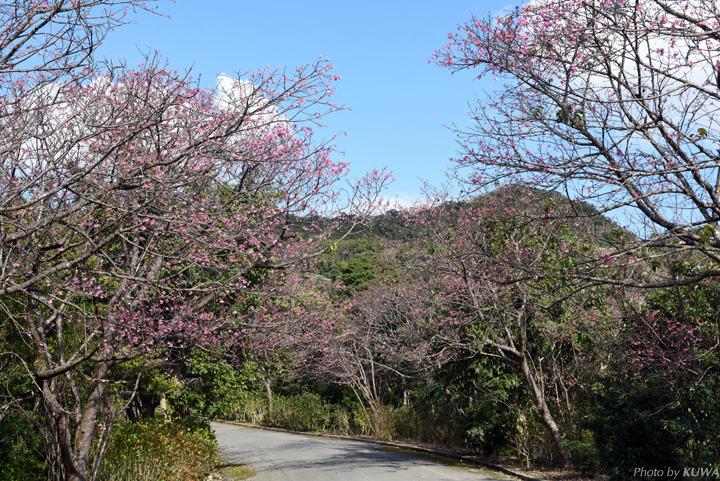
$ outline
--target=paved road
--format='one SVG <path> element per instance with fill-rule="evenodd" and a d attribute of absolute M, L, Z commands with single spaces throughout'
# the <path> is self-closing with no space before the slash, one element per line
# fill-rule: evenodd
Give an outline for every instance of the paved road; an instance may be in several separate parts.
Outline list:
<path fill-rule="evenodd" d="M 228 463 L 250 465 L 257 475 L 249 481 L 399 481 L 422 480 L 445 481 L 476 481 L 506 479 L 502 477 L 491 477 L 476 470 L 445 465 L 438 461 L 427 457 L 390 451 L 374 444 L 268 431 L 218 423 L 213 423 L 223 460 Z"/>

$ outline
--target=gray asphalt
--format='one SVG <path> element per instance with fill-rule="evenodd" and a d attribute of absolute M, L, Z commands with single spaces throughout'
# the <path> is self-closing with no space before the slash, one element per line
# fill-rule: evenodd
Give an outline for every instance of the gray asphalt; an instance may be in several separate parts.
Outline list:
<path fill-rule="evenodd" d="M 257 475 L 249 481 L 397 481 L 420 480 L 451 481 L 475 481 L 509 479 L 501 477 L 492 477 L 477 469 L 449 466 L 437 460 L 423 456 L 391 451 L 375 444 L 276 432 L 218 423 L 212 423 L 220 447 L 222 460 L 227 463 L 249 465 Z"/>

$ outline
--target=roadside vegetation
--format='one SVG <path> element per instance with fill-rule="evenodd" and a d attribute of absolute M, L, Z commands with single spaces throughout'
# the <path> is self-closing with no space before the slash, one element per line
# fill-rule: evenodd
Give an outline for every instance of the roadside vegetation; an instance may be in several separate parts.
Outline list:
<path fill-rule="evenodd" d="M 128 421 L 118 423 L 109 439 L 97 479 L 103 481 L 124 481 L 134 479 L 157 481 L 194 481 L 204 479 L 215 470 L 219 462 L 217 444 L 208 423 L 192 418 L 179 418 L 168 420 L 159 417 L 133 423 Z"/>
<path fill-rule="evenodd" d="M 587 475 L 608 474 L 617 480 L 632 476 L 636 466 L 715 466 L 720 444 L 720 405 L 712 393 L 718 378 L 718 340 L 719 284 L 713 281 L 652 291 L 603 285 L 568 298 L 570 286 L 561 276 L 538 279 L 524 298 L 500 298 L 504 304 L 479 304 L 493 316 L 481 323 L 468 305 L 458 307 L 455 281 L 448 305 L 432 305 L 448 293 L 447 275 L 452 265 L 444 264 L 441 285 L 425 269 L 433 252 L 447 262 L 449 248 L 438 244 L 435 227 L 424 214 L 422 223 L 404 219 L 393 224 L 398 231 L 386 237 L 374 231 L 342 242 L 321 257 L 312 273 L 328 279 L 323 289 L 340 302 L 350 299 L 343 323 L 334 327 L 314 345 L 320 331 L 290 347 L 286 356 L 259 365 L 255 360 L 236 367 L 221 359 L 189 374 L 195 380 L 180 397 L 200 396 L 214 401 L 210 404 L 189 403 L 197 413 L 217 418 L 304 431 L 324 432 L 443 446 L 530 468 L 563 466 L 563 460 L 547 421 L 551 418 L 576 469 Z M 591 250 L 605 248 L 577 241 L 580 229 L 554 226 L 546 232 L 576 250 L 575 256 L 588 256 Z M 458 209 L 457 205 L 443 205 L 437 217 L 447 235 Z M 506 231 L 501 223 L 492 221 L 491 242 L 507 242 L 519 233 Z M 551 270 L 569 262 L 567 255 L 532 254 Z M 363 277 L 352 289 L 333 289 L 331 285 Z M 548 307 L 532 306 L 532 318 L 524 318 L 527 297 Z M 465 262 L 466 273 L 473 254 L 463 250 L 454 253 Z M 529 381 L 522 369 L 523 354 L 533 374 Z M 354 259 L 358 272 L 348 273 L 348 258 Z M 364 268 L 366 258 L 373 259 L 372 276 Z M 525 240 L 539 245 L 537 229 Z M 429 283 L 420 297 L 416 291 L 419 283 Z M 553 205 L 561 199 L 551 194 L 544 199 Z M 376 220 L 382 224 L 396 216 L 392 213 Z M 671 269 L 675 262 L 671 257 L 661 269 Z M 602 229 L 619 229 L 607 220 Z M 511 254 L 507 247 L 497 252 L 504 257 Z M 473 315 L 468 321 L 458 321 L 462 315 Z M 368 334 L 360 342 L 358 330 Z M 391 238 L 413 238 L 394 243 Z M 539 192 L 532 191 L 535 206 Z"/>

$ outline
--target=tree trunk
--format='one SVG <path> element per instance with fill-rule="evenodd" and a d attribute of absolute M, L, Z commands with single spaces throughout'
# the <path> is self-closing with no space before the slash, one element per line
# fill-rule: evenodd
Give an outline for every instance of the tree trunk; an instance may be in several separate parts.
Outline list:
<path fill-rule="evenodd" d="M 91 445 L 104 390 L 104 380 L 109 368 L 109 362 L 99 362 L 96 366 L 93 373 L 93 381 L 90 386 L 85 407 L 82 411 L 76 408 L 75 412 L 82 412 L 75 421 L 76 425 L 74 431 L 67 412 L 60 404 L 54 391 L 55 383 L 51 380 L 44 380 L 42 384 L 43 397 L 52 415 L 52 418 L 58 441 L 61 461 L 66 472 L 67 481 L 87 481 L 87 475 Z"/>
<path fill-rule="evenodd" d="M 565 469 L 574 469 L 569 450 L 564 446 L 562 434 L 547 405 L 543 391 L 536 383 L 533 374 L 528 365 L 526 357 L 523 355 L 520 359 L 520 368 L 530 390 L 535 406 L 540 413 L 543 422 L 550 432 L 557 449 L 562 459 L 563 463 Z"/>
<path fill-rule="evenodd" d="M 273 397 L 272 384 L 270 379 L 268 378 L 263 381 L 264 386 L 265 384 L 268 400 L 268 418 L 272 421 L 273 401 Z"/>

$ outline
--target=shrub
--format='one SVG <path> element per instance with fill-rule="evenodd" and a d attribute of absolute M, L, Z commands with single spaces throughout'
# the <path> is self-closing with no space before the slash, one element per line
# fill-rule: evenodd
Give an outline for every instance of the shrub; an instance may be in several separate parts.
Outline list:
<path fill-rule="evenodd" d="M 220 419 L 259 424 L 267 417 L 269 404 L 267 397 L 264 393 L 249 391 L 237 390 L 224 402 L 213 411 L 212 419 Z"/>
<path fill-rule="evenodd" d="M 597 473 L 599 469 L 599 459 L 597 450 L 592 442 L 566 440 L 565 444 L 569 451 L 571 452 L 573 464 L 585 475 L 593 475 Z"/>
<path fill-rule="evenodd" d="M 159 419 L 144 420 L 136 424 L 125 422 L 117 426 L 112 434 L 108 448 L 103 459 L 99 475 L 100 481 L 123 481 L 134 480 L 157 481 L 195 481 L 205 479 L 213 470 L 218 461 L 216 440 L 208 423 L 192 418 L 165 422 Z"/>
<path fill-rule="evenodd" d="M 683 466 L 682 448 L 686 443 L 690 433 L 679 410 L 670 408 L 673 404 L 673 400 L 669 393 L 657 388 L 637 383 L 626 385 L 613 385 L 611 380 L 608 385 L 595 389 L 595 404 L 592 414 L 586 417 L 581 424 L 592 431 L 597 448 L 600 463 L 613 480 L 621 480 L 633 477 L 637 479 L 648 479 L 643 476 L 635 477 L 635 469 L 640 466 L 650 471 L 670 468 L 677 469 Z"/>
<path fill-rule="evenodd" d="M 272 413 L 269 413 L 263 421 L 266 424 L 299 431 L 333 431 L 333 425 L 332 406 L 323 402 L 318 394 L 308 393 L 295 396 L 278 396 L 274 398 Z"/>
<path fill-rule="evenodd" d="M 418 405 L 405 405 L 395 409 L 392 413 L 393 427 L 396 434 L 400 439 L 411 440 L 430 443 L 440 443 L 453 446 L 463 443 L 458 435 L 459 429 L 458 420 L 450 405 L 434 404 L 426 403 Z"/>

